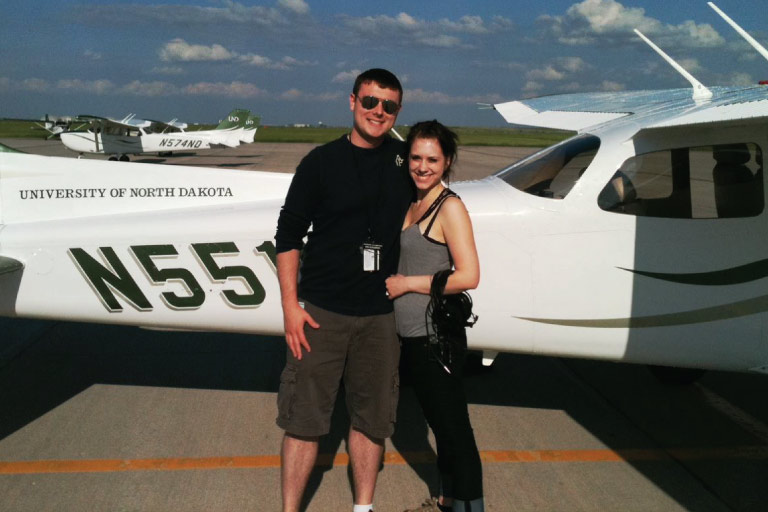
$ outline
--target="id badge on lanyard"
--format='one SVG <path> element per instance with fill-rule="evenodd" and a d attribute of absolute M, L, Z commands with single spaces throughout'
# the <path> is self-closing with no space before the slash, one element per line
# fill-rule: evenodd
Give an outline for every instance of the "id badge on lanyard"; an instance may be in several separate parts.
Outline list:
<path fill-rule="evenodd" d="M 363 266 L 363 270 L 366 272 L 375 272 L 380 270 L 380 261 L 382 245 L 376 243 L 370 238 L 361 245 L 360 249 L 362 254 Z"/>
<path fill-rule="evenodd" d="M 375 186 L 373 187 L 376 192 L 373 198 L 367 198 L 366 188 L 363 184 L 365 180 L 360 175 L 360 166 L 355 151 L 354 147 L 352 147 L 351 155 L 361 191 L 368 200 L 368 208 L 366 208 L 368 231 L 368 235 L 366 241 L 360 245 L 360 249 L 362 256 L 363 271 L 368 272 L 376 272 L 380 270 L 380 264 L 383 245 L 376 242 L 372 233 L 372 228 L 374 221 L 375 213 L 381 202 L 381 180 L 382 166 L 374 167 L 371 173 L 375 178 Z"/>

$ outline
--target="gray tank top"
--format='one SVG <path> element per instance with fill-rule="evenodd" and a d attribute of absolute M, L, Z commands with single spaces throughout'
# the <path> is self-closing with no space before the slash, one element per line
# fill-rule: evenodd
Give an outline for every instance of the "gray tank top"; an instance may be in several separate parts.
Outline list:
<path fill-rule="evenodd" d="M 449 193 L 438 197 L 435 201 L 437 204 L 434 215 L 423 235 L 420 230 L 419 223 L 423 221 L 424 217 L 400 233 L 400 255 L 398 269 L 398 273 L 406 276 L 419 275 L 432 275 L 438 271 L 452 268 L 452 263 L 449 251 L 446 244 L 429 239 L 428 234 L 443 202 L 448 197 L 455 194 L 449 190 Z M 426 328 L 425 313 L 431 297 L 427 294 L 413 293 L 407 293 L 394 300 L 394 307 L 398 334 L 403 337 L 427 336 Z"/>

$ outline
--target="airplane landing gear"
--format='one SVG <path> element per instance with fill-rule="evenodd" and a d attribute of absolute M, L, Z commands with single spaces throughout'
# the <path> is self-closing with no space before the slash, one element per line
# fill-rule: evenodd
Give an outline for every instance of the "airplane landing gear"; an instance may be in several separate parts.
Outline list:
<path fill-rule="evenodd" d="M 129 157 L 124 154 L 120 154 L 122 155 L 112 155 L 107 159 L 110 161 L 121 161 L 125 162 L 130 161 Z"/>
<path fill-rule="evenodd" d="M 126 155 L 124 154 L 119 157 L 119 160 L 125 162 L 130 161 L 129 157 Z"/>

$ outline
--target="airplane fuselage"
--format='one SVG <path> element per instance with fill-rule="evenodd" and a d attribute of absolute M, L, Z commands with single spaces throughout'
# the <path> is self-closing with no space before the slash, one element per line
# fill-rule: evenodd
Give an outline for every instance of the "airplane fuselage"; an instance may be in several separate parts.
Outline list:
<path fill-rule="evenodd" d="M 768 234 L 765 227 L 765 188 L 760 177 L 760 212 L 729 213 L 713 185 L 713 146 L 749 141 L 753 159 L 768 145 L 768 132 L 762 124 L 743 121 L 722 132 L 699 128 L 671 128 L 626 144 L 631 129 L 579 136 L 485 180 L 453 184 L 470 212 L 481 262 L 481 284 L 472 294 L 479 321 L 468 333 L 471 348 L 678 366 L 764 371 L 768 362 L 768 302 L 764 288 Z M 0 275 L 0 314 L 134 325 L 156 328 L 281 334 L 282 320 L 272 238 L 291 175 L 88 161 L 0 153 L 1 209 L 0 254 L 24 264 L 24 271 Z M 689 176 L 693 189 L 686 189 L 689 216 L 663 201 L 679 196 L 659 186 L 664 165 L 634 176 L 635 187 L 647 181 L 651 197 L 639 204 L 656 210 L 652 216 L 626 198 L 619 210 L 605 204 L 606 191 L 612 191 L 617 169 L 637 168 L 641 161 L 664 163 L 670 156 Z M 583 152 L 536 193 L 520 190 L 518 180 L 537 165 L 549 174 L 558 154 L 572 150 Z"/>
<path fill-rule="evenodd" d="M 206 133 L 197 134 L 193 132 L 178 132 L 165 134 L 157 133 L 138 135 L 115 135 L 88 131 L 86 132 L 66 132 L 61 134 L 61 139 L 65 146 L 71 150 L 81 153 L 114 154 L 138 154 L 158 152 L 167 152 L 209 149 L 212 143 L 212 137 Z M 214 138 L 213 143 L 217 143 Z"/>

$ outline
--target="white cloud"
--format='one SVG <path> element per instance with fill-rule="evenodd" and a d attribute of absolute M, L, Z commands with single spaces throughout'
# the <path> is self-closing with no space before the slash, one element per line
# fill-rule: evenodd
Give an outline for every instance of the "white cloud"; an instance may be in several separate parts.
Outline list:
<path fill-rule="evenodd" d="M 539 68 L 529 70 L 525 73 L 525 77 L 529 82 L 524 90 L 538 90 L 544 86 L 539 82 L 565 81 L 571 79 L 571 75 L 585 70 L 587 66 L 581 58 L 577 57 L 562 57 L 552 60 L 554 61 Z"/>
<path fill-rule="evenodd" d="M 600 89 L 603 91 L 612 92 L 622 91 L 626 88 L 624 84 L 618 82 L 606 80 L 601 83 Z"/>
<path fill-rule="evenodd" d="M 444 34 L 431 37 L 421 37 L 416 40 L 426 46 L 445 48 L 452 48 L 457 47 L 461 45 L 461 40 L 457 37 Z"/>
<path fill-rule="evenodd" d="M 556 59 L 557 64 L 565 70 L 569 72 L 575 72 L 582 71 L 586 66 L 585 62 L 579 57 L 563 57 Z"/>
<path fill-rule="evenodd" d="M 274 62 L 270 58 L 262 56 L 255 54 L 247 54 L 239 56 L 239 60 L 244 63 L 250 65 L 258 67 L 263 67 L 268 68 L 274 66 Z"/>
<path fill-rule="evenodd" d="M 564 93 L 576 92 L 581 90 L 581 85 L 577 82 L 569 82 L 558 87 L 558 91 Z"/>
<path fill-rule="evenodd" d="M 406 13 L 402 12 L 398 14 L 396 19 L 397 23 L 403 26 L 410 28 L 418 28 L 421 23 L 411 16 Z"/>
<path fill-rule="evenodd" d="M 223 96 L 237 98 L 250 98 L 267 96 L 267 92 L 259 88 L 252 84 L 236 81 L 230 83 L 226 83 L 218 82 L 219 83 L 203 82 L 188 85 L 182 89 L 184 93 L 190 95 L 202 95 Z"/>
<path fill-rule="evenodd" d="M 175 86 L 166 82 L 157 81 L 151 82 L 143 82 L 135 80 L 121 87 L 117 92 L 120 94 L 149 97 L 167 96 L 175 94 L 178 92 L 178 88 Z"/>
<path fill-rule="evenodd" d="M 246 54 L 238 56 L 238 59 L 242 62 L 248 65 L 270 69 L 283 70 L 288 70 L 292 68 L 299 67 L 312 66 L 317 64 L 317 62 L 311 61 L 302 61 L 292 57 L 288 56 L 283 57 L 280 61 L 275 61 L 267 57 L 255 54 Z"/>
<path fill-rule="evenodd" d="M 281 94 L 281 98 L 291 100 L 297 99 L 301 98 L 303 93 L 299 89 L 293 88 L 286 91 Z"/>
<path fill-rule="evenodd" d="M 98 52 L 89 49 L 85 51 L 83 55 L 87 58 L 93 60 L 101 60 L 102 58 L 102 54 Z"/>
<path fill-rule="evenodd" d="M 319 93 L 309 93 L 296 88 L 292 88 L 283 92 L 280 96 L 280 99 L 291 101 L 335 101 L 346 95 L 341 92 Z"/>
<path fill-rule="evenodd" d="M 220 7 L 185 5 L 168 2 L 151 5 L 142 5 L 140 9 L 132 2 L 115 2 L 98 5 L 76 5 L 71 7 L 71 12 L 74 17 L 96 27 L 130 25 L 151 23 L 153 27 L 205 27 L 220 25 L 229 27 L 238 26 L 258 27 L 259 30 L 267 30 L 273 33 L 285 29 L 293 22 L 283 15 L 286 11 L 298 13 L 310 7 L 302 0 L 278 0 L 277 7 L 247 6 L 232 0 L 219 0 Z"/>
<path fill-rule="evenodd" d="M 527 81 L 522 90 L 526 95 L 534 94 L 543 89 L 543 85 L 538 82 L 534 81 Z"/>
<path fill-rule="evenodd" d="M 536 80 L 557 81 L 565 79 L 565 73 L 557 70 L 550 65 L 543 68 L 531 70 L 526 73 L 526 78 L 529 80 Z"/>
<path fill-rule="evenodd" d="M 481 16 L 471 15 L 466 15 L 456 20 L 452 20 L 444 18 L 437 21 L 430 21 L 417 18 L 405 12 L 400 12 L 397 16 L 379 15 L 356 17 L 345 15 L 338 16 L 345 28 L 345 33 L 351 38 L 364 38 L 368 40 L 377 40 L 379 44 L 388 44 L 413 45 L 444 48 L 471 47 L 471 43 L 459 36 L 474 37 L 480 37 L 499 31 L 508 30 L 511 26 L 511 22 L 505 18 L 495 16 L 489 24 Z"/>
<path fill-rule="evenodd" d="M 23 90 L 37 92 L 44 92 L 48 90 L 50 86 L 48 82 L 42 79 L 32 78 L 22 80 L 21 87 Z"/>
<path fill-rule="evenodd" d="M 446 19 L 442 19 L 437 23 L 441 26 L 454 31 L 478 34 L 484 34 L 490 32 L 490 29 L 485 26 L 483 19 L 479 16 L 471 16 L 467 15 L 462 17 L 457 21 L 453 21 Z"/>
<path fill-rule="evenodd" d="M 691 73 L 696 72 L 702 69 L 697 58 L 684 58 L 682 59 L 678 59 L 677 62 L 686 70 Z"/>
<path fill-rule="evenodd" d="M 668 46 L 679 47 L 711 47 L 723 45 L 725 41 L 710 24 L 698 24 L 689 20 L 677 25 L 664 24 L 657 19 L 646 16 L 644 9 L 639 7 L 626 7 L 615 0 L 584 0 L 569 7 L 563 15 L 556 16 L 546 15 L 540 17 L 538 21 L 546 27 L 549 36 L 553 36 L 561 43 L 571 45 L 599 44 L 624 44 L 638 40 L 632 29 L 636 28 L 656 41 Z"/>
<path fill-rule="evenodd" d="M 281 59 L 281 62 L 287 66 L 292 67 L 296 67 L 315 66 L 319 64 L 317 61 L 308 61 L 300 60 L 290 56 L 286 56 Z"/>
<path fill-rule="evenodd" d="M 343 23 L 349 28 L 354 30 L 359 34 L 381 35 L 399 33 L 412 33 L 418 30 L 425 25 L 406 13 L 401 13 L 396 17 L 392 17 L 385 15 L 366 16 L 357 18 L 344 15 L 341 16 Z"/>
<path fill-rule="evenodd" d="M 316 65 L 316 62 L 302 61 L 290 56 L 283 57 L 279 62 L 268 57 L 252 53 L 246 54 L 241 54 L 227 49 L 221 45 L 215 44 L 208 46 L 188 43 L 182 39 L 178 38 L 165 44 L 158 52 L 161 60 L 173 62 L 205 62 L 232 61 L 236 60 L 246 65 L 278 70 L 288 70 L 295 67 Z"/>
<path fill-rule="evenodd" d="M 339 83 L 352 84 L 357 77 L 362 73 L 362 70 L 357 69 L 353 69 L 353 70 L 341 72 L 334 76 L 331 81 L 333 83 Z"/>
<path fill-rule="evenodd" d="M 732 74 L 728 77 L 729 81 L 729 85 L 738 86 L 746 86 L 755 85 L 757 82 L 750 74 L 741 72 L 737 72 Z"/>
<path fill-rule="evenodd" d="M 305 14 L 309 13 L 310 9 L 309 5 L 303 0 L 278 0 L 277 4 L 282 7 L 291 11 L 298 14 Z"/>
<path fill-rule="evenodd" d="M 86 92 L 101 95 L 107 94 L 113 92 L 115 87 L 111 81 L 105 79 L 89 81 L 86 81 L 78 79 L 63 79 L 58 81 L 56 87 L 60 89 L 71 90 L 78 92 Z"/>
<path fill-rule="evenodd" d="M 181 75 L 185 73 L 184 69 L 180 67 L 176 66 L 158 66 L 160 67 L 155 67 L 151 70 L 153 73 L 169 75 Z"/>
<path fill-rule="evenodd" d="M 191 44 L 180 38 L 176 38 L 164 45 L 159 51 L 160 58 L 164 61 L 182 61 L 186 62 L 195 61 L 224 61 L 233 59 L 236 55 L 217 43 L 210 46 Z"/>
<path fill-rule="evenodd" d="M 691 46 L 698 47 L 714 47 L 719 46 L 725 43 L 724 39 L 720 35 L 710 24 L 702 24 L 698 25 L 691 20 L 687 20 L 675 28 L 684 41 L 686 41 L 685 37 L 687 36 L 687 40 L 691 41 Z"/>

